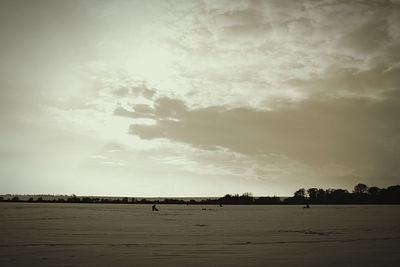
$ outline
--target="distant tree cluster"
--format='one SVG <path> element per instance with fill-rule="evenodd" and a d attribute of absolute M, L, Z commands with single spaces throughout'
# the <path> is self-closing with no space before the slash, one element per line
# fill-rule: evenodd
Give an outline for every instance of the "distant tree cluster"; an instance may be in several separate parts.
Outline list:
<path fill-rule="evenodd" d="M 223 197 L 216 200 L 215 201 L 216 203 L 221 204 L 233 205 L 236 204 L 246 205 L 253 204 L 281 204 L 280 198 L 278 197 L 254 197 L 249 193 L 245 193 L 241 195 L 236 194 L 232 196 L 228 194 Z"/>
<path fill-rule="evenodd" d="M 351 193 L 343 189 L 327 189 L 327 190 L 315 188 L 309 188 L 307 191 L 303 188 L 296 191 L 293 197 L 288 198 L 283 201 L 286 204 L 400 204 L 400 185 L 392 186 L 385 188 L 379 188 L 375 186 L 369 187 L 366 185 L 361 183 L 356 185 Z"/>
<path fill-rule="evenodd" d="M 293 197 L 289 197 L 282 200 L 278 197 L 253 197 L 251 193 L 245 193 L 241 195 L 237 194 L 233 195 L 228 194 L 223 197 L 215 199 L 204 199 L 196 201 L 194 199 L 187 201 L 180 199 L 167 198 L 163 200 L 149 200 L 144 198 L 140 199 L 124 197 L 125 198 L 110 198 L 88 197 L 78 197 L 74 195 L 48 199 L 41 196 L 35 198 L 31 197 L 27 200 L 23 200 L 15 195 L 8 195 L 8 199 L 0 195 L 0 202 L 23 202 L 68 203 L 95 203 L 118 204 L 176 204 L 197 205 L 201 204 L 210 205 L 266 205 L 289 204 L 400 204 L 400 185 L 392 186 L 385 188 L 379 188 L 375 186 L 371 187 L 361 183 L 356 185 L 351 193 L 343 189 L 329 189 L 309 188 L 308 190 L 301 188 L 294 193 Z"/>
<path fill-rule="evenodd" d="M 119 204 L 135 203 L 135 199 L 133 197 L 129 203 L 129 197 L 119 198 L 110 198 L 88 197 L 78 197 L 74 195 L 71 196 L 67 196 L 64 198 L 51 198 L 51 199 L 40 196 L 35 198 L 31 197 L 27 200 L 21 199 L 17 196 L 10 198 L 5 199 L 4 196 L 0 197 L 0 202 L 29 202 L 50 203 L 117 203 L 115 204 L 121 203 Z"/>

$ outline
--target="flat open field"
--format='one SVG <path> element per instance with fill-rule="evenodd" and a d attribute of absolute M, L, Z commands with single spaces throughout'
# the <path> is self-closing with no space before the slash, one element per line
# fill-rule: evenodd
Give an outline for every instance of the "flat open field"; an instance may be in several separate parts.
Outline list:
<path fill-rule="evenodd" d="M 309 209 L 304 209 L 300 206 L 214 206 L 158 205 L 160 212 L 151 212 L 151 205 L 16 203 L 0 203 L 0 266 L 111 266 L 294 266 L 397 266 L 400 261 L 400 205 L 313 206 Z"/>

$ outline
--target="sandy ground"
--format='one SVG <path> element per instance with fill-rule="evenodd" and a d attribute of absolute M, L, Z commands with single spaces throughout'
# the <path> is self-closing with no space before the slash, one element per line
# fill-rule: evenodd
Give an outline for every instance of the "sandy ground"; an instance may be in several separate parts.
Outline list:
<path fill-rule="evenodd" d="M 376 206 L 372 205 L 358 206 L 313 206 L 309 209 L 304 209 L 300 206 L 211 206 L 159 205 L 160 212 L 152 212 L 150 205 L 18 203 L 0 203 L 0 266 L 111 266 L 294 266 L 396 266 L 400 261 L 400 205 Z"/>

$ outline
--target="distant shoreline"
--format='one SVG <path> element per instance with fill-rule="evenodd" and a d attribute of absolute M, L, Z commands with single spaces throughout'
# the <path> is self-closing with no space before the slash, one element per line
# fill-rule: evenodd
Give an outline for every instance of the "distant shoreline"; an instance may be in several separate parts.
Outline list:
<path fill-rule="evenodd" d="M 4 195 L 0 195 L 0 202 L 48 203 L 82 203 L 105 204 L 170 204 L 193 205 L 308 205 L 340 205 L 363 204 L 400 204 L 400 185 L 390 186 L 386 188 L 370 187 L 363 184 L 357 184 L 352 193 L 342 189 L 325 189 L 311 188 L 307 190 L 303 188 L 296 191 L 293 197 L 279 197 L 275 196 L 271 197 L 265 196 L 255 197 L 248 193 L 232 195 L 227 194 L 223 197 L 213 197 L 203 198 L 199 197 L 169 198 L 147 198 L 125 197 L 108 197 L 92 196 L 60 195 L 14 195 L 10 194 Z"/>
<path fill-rule="evenodd" d="M 198 206 L 205 205 L 209 206 L 216 205 L 218 206 L 220 204 L 206 203 L 175 203 L 153 202 L 140 203 L 138 202 L 131 203 L 113 202 L 75 202 L 43 201 L 39 202 L 35 201 L 13 201 L 0 201 L 0 206 L 2 202 L 3 203 L 20 203 L 43 204 L 89 204 L 98 205 L 102 204 L 111 205 L 150 205 L 154 204 L 161 205 L 187 205 Z M 364 206 L 373 205 L 400 205 L 400 203 L 329 203 L 325 204 L 317 203 L 311 205 L 316 206 L 343 206 L 360 205 Z M 302 206 L 305 204 L 293 203 L 289 203 L 291 204 L 286 203 L 268 204 L 241 204 L 243 203 L 229 204 L 222 204 L 225 206 L 297 206 Z"/>

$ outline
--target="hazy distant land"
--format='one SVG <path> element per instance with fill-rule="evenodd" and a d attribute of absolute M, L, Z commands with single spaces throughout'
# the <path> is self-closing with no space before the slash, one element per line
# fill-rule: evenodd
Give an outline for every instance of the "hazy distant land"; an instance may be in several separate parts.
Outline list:
<path fill-rule="evenodd" d="M 0 202 L 38 202 L 61 203 L 87 203 L 132 204 L 191 204 L 196 205 L 200 204 L 207 205 L 233 205 L 237 204 L 252 205 L 268 205 L 291 204 L 400 204 L 400 185 L 390 186 L 386 188 L 370 187 L 364 184 L 357 184 L 351 193 L 343 189 L 326 189 L 310 188 L 306 190 L 303 188 L 296 191 L 292 197 L 255 197 L 250 193 L 231 195 L 228 194 L 223 197 L 195 198 L 188 197 L 184 198 L 146 198 L 124 197 L 79 196 L 73 195 L 13 195 L 9 194 L 0 196 Z"/>

